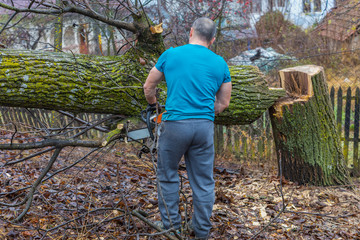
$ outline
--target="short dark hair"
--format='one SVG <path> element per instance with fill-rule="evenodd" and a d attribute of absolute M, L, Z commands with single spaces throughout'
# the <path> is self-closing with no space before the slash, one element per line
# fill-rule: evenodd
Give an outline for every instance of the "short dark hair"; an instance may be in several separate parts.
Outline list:
<path fill-rule="evenodd" d="M 194 29 L 195 33 L 200 39 L 208 42 L 209 43 L 215 37 L 216 31 L 216 27 L 214 22 L 210 19 L 205 17 L 201 17 L 194 21 L 192 28 Z"/>

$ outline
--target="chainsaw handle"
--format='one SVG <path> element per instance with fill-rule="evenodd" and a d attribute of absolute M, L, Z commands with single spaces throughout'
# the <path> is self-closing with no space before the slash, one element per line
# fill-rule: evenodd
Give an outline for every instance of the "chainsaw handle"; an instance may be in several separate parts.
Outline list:
<path fill-rule="evenodd" d="M 142 110 L 140 114 L 141 115 L 141 119 L 147 124 L 147 126 L 149 133 L 151 139 L 154 140 L 154 135 L 152 131 L 155 125 L 155 122 L 150 122 L 152 121 L 152 117 L 153 113 L 157 110 L 153 110 L 145 109 L 146 110 Z M 159 104 L 159 109 L 163 108 L 166 106 L 160 105 Z"/>
<path fill-rule="evenodd" d="M 140 114 L 140 116 L 143 122 L 144 120 L 145 124 L 147 122 L 146 118 L 147 118 L 146 114 L 147 116 L 147 111 L 146 110 L 142 110 Z"/>
<path fill-rule="evenodd" d="M 154 140 L 154 136 L 152 131 L 152 127 L 151 124 L 150 119 L 152 112 L 153 111 L 147 111 L 146 116 L 146 122 L 149 133 L 151 139 Z"/>
<path fill-rule="evenodd" d="M 154 140 L 154 136 L 152 131 L 154 124 L 155 123 L 151 123 L 151 117 L 153 113 L 153 111 L 146 110 L 142 110 L 140 114 L 141 115 L 141 119 L 146 123 L 148 131 L 149 131 L 150 138 L 153 140 Z"/>

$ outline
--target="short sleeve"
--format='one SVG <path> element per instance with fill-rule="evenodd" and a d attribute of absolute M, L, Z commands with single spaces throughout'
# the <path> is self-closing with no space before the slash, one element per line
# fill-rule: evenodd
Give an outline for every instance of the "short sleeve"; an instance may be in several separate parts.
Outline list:
<path fill-rule="evenodd" d="M 162 53 L 157 62 L 155 66 L 157 70 L 158 70 L 163 73 L 164 73 L 166 60 L 167 59 L 167 55 L 170 49 L 166 50 L 166 51 Z"/>
<path fill-rule="evenodd" d="M 231 82 L 231 78 L 229 68 L 227 64 L 225 64 L 224 78 L 223 83 Z"/>

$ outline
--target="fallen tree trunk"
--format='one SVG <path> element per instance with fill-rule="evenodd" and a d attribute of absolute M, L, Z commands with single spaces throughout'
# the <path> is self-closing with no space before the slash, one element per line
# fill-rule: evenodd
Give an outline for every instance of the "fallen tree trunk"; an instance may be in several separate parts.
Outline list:
<path fill-rule="evenodd" d="M 316 66 L 310 65 L 285 69 L 280 71 L 281 86 L 287 91 L 288 97 L 280 99 L 270 109 L 270 113 L 279 164 L 283 176 L 288 179 L 303 184 L 309 184 L 326 186 L 330 185 L 349 184 L 348 173 L 344 165 L 344 158 L 341 151 L 340 138 L 337 132 L 334 114 L 331 104 L 327 86 L 324 75 L 323 68 Z"/>
<path fill-rule="evenodd" d="M 10 50 L 1 50 L 0 55 L 0 105 L 15 107 L 29 107 L 76 112 L 120 114 L 127 116 L 137 116 L 146 105 L 142 87 L 149 71 L 156 60 L 137 51 L 132 51 L 120 57 L 104 57 L 47 52 Z M 263 75 L 257 68 L 250 66 L 231 67 L 231 73 L 233 84 L 233 90 L 230 108 L 216 118 L 216 123 L 225 125 L 234 124 L 247 124 L 253 122 L 279 98 L 285 94 L 284 89 L 269 89 Z M 166 85 L 162 84 L 160 94 L 160 102 L 164 103 L 166 96 Z"/>

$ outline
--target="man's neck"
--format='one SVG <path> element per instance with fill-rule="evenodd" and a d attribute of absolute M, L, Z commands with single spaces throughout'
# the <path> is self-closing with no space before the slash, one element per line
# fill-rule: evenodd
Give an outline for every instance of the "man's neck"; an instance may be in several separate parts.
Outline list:
<path fill-rule="evenodd" d="M 207 48 L 209 47 L 209 44 L 207 42 L 199 40 L 191 40 L 190 39 L 189 44 L 199 45 L 203 46 Z"/>

